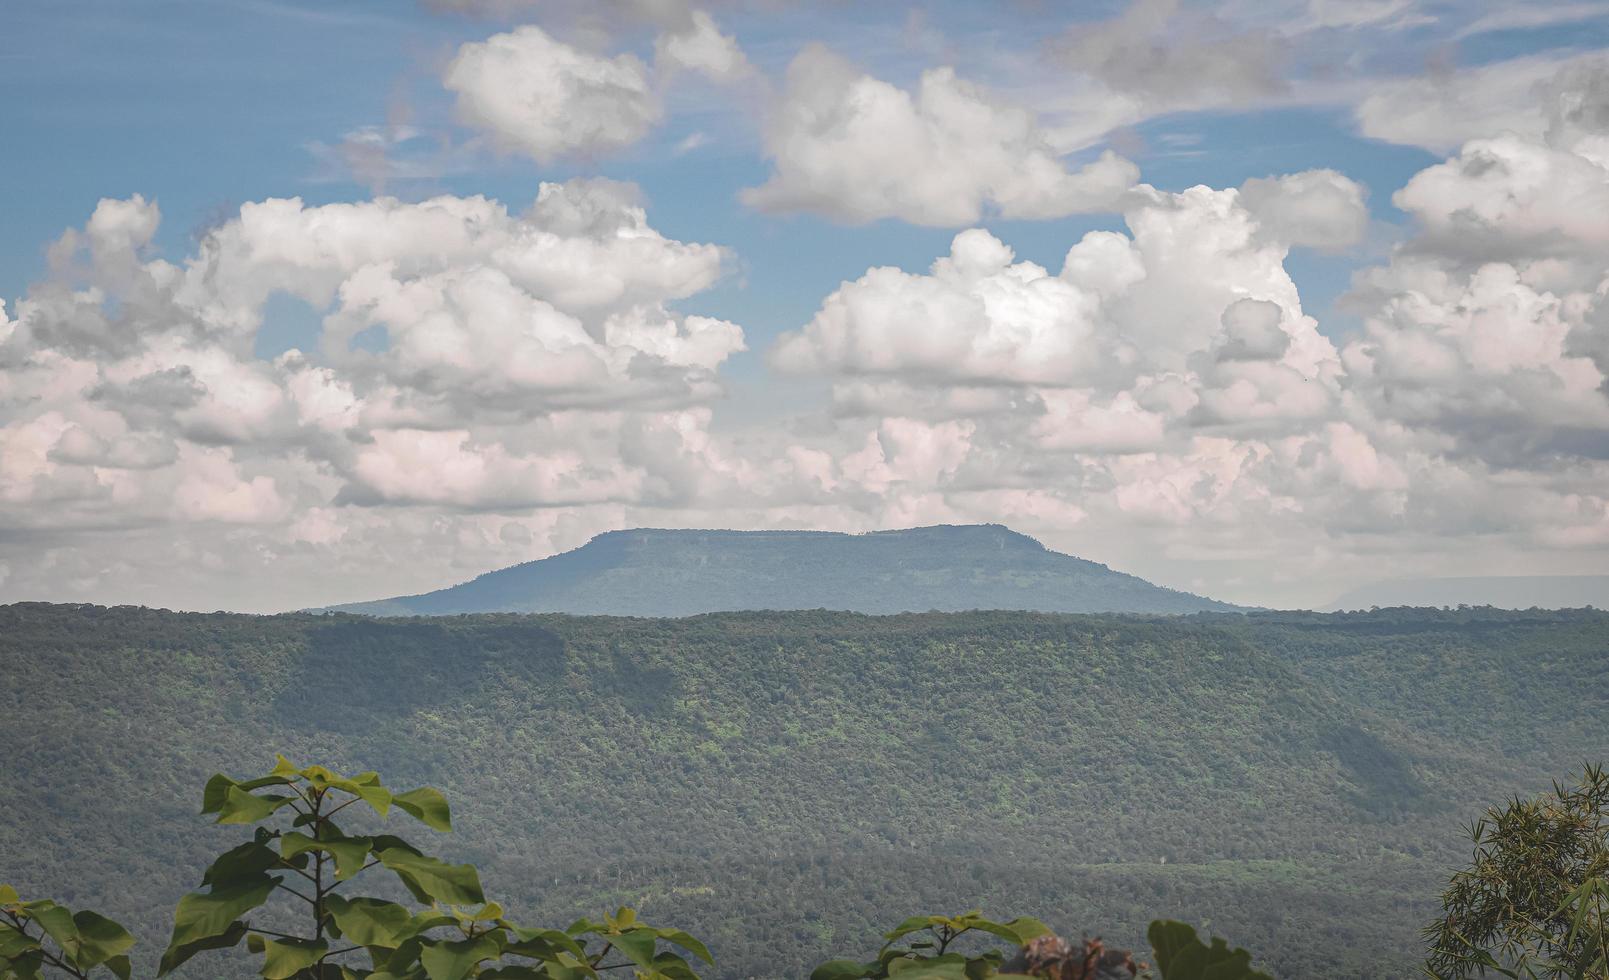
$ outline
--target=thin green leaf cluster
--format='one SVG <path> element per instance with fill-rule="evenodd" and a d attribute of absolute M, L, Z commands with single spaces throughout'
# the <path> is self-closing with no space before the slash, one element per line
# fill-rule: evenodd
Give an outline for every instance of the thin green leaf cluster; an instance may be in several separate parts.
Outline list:
<path fill-rule="evenodd" d="M 1501 807 L 1494 807 L 1466 830 L 1474 846 L 1471 865 L 1455 873 L 1443 895 L 1443 913 L 1423 931 L 1429 950 L 1424 973 L 1437 980 L 1453 980 L 1492 973 L 1522 980 L 1604 980 L 1609 977 L 1609 801 L 1609 775 L 1602 766 L 1586 764 L 1574 786 L 1555 783 L 1552 791 L 1532 799 L 1516 798 Z"/>
<path fill-rule="evenodd" d="M 33 980 L 40 977 L 47 966 L 73 977 L 85 978 L 104 970 L 123 980 L 128 980 L 131 968 L 127 952 L 136 941 L 121 925 L 94 912 L 86 910 L 74 911 L 51 900 L 22 901 L 14 887 L 0 884 L 0 980 Z"/>

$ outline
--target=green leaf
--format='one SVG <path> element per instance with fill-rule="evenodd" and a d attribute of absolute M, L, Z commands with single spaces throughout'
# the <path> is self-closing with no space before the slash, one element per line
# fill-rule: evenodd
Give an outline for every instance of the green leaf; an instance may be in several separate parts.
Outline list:
<path fill-rule="evenodd" d="M 697 975 L 683 958 L 673 953 L 667 951 L 656 955 L 653 965 L 653 971 L 650 976 L 663 977 L 667 980 L 699 980 Z"/>
<path fill-rule="evenodd" d="M 254 840 L 240 845 L 224 853 L 214 860 L 202 879 L 202 884 L 217 887 L 250 878 L 254 882 L 260 880 L 263 873 L 280 865 L 280 857 L 274 850 L 263 843 Z"/>
<path fill-rule="evenodd" d="M 219 807 L 216 823 L 225 825 L 254 823 L 266 818 L 293 800 L 290 796 L 259 796 L 235 785 L 226 787 L 223 804 Z"/>
<path fill-rule="evenodd" d="M 134 945 L 135 939 L 124 927 L 112 920 L 92 911 L 82 910 L 72 915 L 77 934 L 76 950 L 72 954 L 77 965 L 84 969 L 105 963 L 124 953 Z"/>
<path fill-rule="evenodd" d="M 929 916 L 917 915 L 909 918 L 884 935 L 885 940 L 892 942 L 908 934 L 942 924 L 945 920 L 942 916 Z"/>
<path fill-rule="evenodd" d="M 181 944 L 170 943 L 161 960 L 158 976 L 165 976 L 199 952 L 234 947 L 247 934 L 247 928 L 244 922 L 235 921 L 221 934 Z"/>
<path fill-rule="evenodd" d="M 959 954 L 947 954 L 933 959 L 905 959 L 892 961 L 888 965 L 888 974 L 890 978 L 897 977 L 901 980 L 970 980 L 967 974 L 967 959 Z"/>
<path fill-rule="evenodd" d="M 43 963 L 43 950 L 37 948 L 32 951 L 24 953 L 5 964 L 9 973 L 0 973 L 0 977 L 4 980 L 38 980 Z"/>
<path fill-rule="evenodd" d="M 8 924 L 0 923 L 0 959 L 13 959 L 19 957 L 25 952 L 41 948 L 38 941 Z"/>
<path fill-rule="evenodd" d="M 363 868 L 373 843 L 372 839 L 365 837 L 325 839 L 316 839 L 296 831 L 284 833 L 280 840 L 281 855 L 287 859 L 303 853 L 318 851 L 332 854 L 336 863 L 336 880 L 341 881 L 349 879 Z"/>
<path fill-rule="evenodd" d="M 498 956 L 502 947 L 492 935 L 482 935 L 470 940 L 427 943 L 422 946 L 419 958 L 431 980 L 463 980 L 482 961 Z"/>
<path fill-rule="evenodd" d="M 647 969 L 652 965 L 657 937 L 652 929 L 638 927 L 615 935 L 611 935 L 606 938 L 624 955 L 633 963 Z"/>
<path fill-rule="evenodd" d="M 875 975 L 882 968 L 880 963 L 865 964 L 845 959 L 828 961 L 815 968 L 810 975 L 810 980 L 861 980 Z"/>
<path fill-rule="evenodd" d="M 263 875 L 254 880 L 244 879 L 224 887 L 215 887 L 208 893 L 190 893 L 181 898 L 175 913 L 174 931 L 163 957 L 160 975 L 165 975 L 195 952 L 221 946 L 200 944 L 233 936 L 224 946 L 234 946 L 245 933 L 244 925 L 236 921 L 242 914 L 263 904 L 281 879 Z"/>
<path fill-rule="evenodd" d="M 348 900 L 338 895 L 330 895 L 325 900 L 327 909 L 334 919 L 342 938 L 361 946 L 395 949 L 418 931 L 409 928 L 414 915 L 402 905 L 377 899 L 362 897 Z"/>
<path fill-rule="evenodd" d="M 464 905 L 485 903 L 485 899 L 477 872 L 472 864 L 450 865 L 440 860 L 397 848 L 390 848 L 376 853 L 380 860 L 389 870 L 393 871 L 421 902 Z"/>
<path fill-rule="evenodd" d="M 550 959 L 562 950 L 577 958 L 584 956 L 584 947 L 564 931 L 549 929 L 524 929 L 504 920 L 498 923 L 518 941 L 508 946 L 508 952 L 540 959 Z"/>
<path fill-rule="evenodd" d="M 18 893 L 12 886 L 0 884 L 0 907 L 12 906 L 20 904 L 20 897 Z"/>
<path fill-rule="evenodd" d="M 704 943 L 682 930 L 663 928 L 658 928 L 652 930 L 659 938 L 688 950 L 708 964 L 714 966 L 714 960 Z"/>
<path fill-rule="evenodd" d="M 1040 921 L 1030 917 L 1020 917 L 1004 924 L 974 916 L 967 923 L 968 928 L 986 932 L 1008 941 L 1017 946 L 1024 946 L 1032 939 L 1050 932 L 1049 928 Z"/>
<path fill-rule="evenodd" d="M 247 937 L 248 948 L 253 952 L 266 954 L 260 973 L 266 980 L 289 980 L 298 973 L 316 964 L 328 951 L 328 943 L 324 940 L 275 940 L 253 933 Z"/>
<path fill-rule="evenodd" d="M 1272 980 L 1268 975 L 1251 969 L 1251 954 L 1240 948 L 1230 950 L 1223 938 L 1213 937 L 1210 947 L 1201 943 L 1194 929 L 1186 924 L 1172 921 L 1158 920 L 1152 923 L 1148 932 L 1162 980 Z"/>
<path fill-rule="evenodd" d="M 336 777 L 324 781 L 324 785 L 357 796 L 366 803 L 381 817 L 386 817 L 394 798 L 388 789 L 376 782 L 361 782 L 351 779 Z"/>
<path fill-rule="evenodd" d="M 229 789 L 233 788 L 248 792 L 269 785 L 287 785 L 289 780 L 273 775 L 243 782 L 238 782 L 222 774 L 214 774 L 204 785 L 202 814 L 216 813 L 223 807 L 226 801 Z"/>
<path fill-rule="evenodd" d="M 452 831 L 449 806 L 443 794 L 434 788 L 422 787 L 392 797 L 392 803 L 433 829 L 444 832 Z"/>
<path fill-rule="evenodd" d="M 77 928 L 70 911 L 52 901 L 45 900 L 27 903 L 24 907 L 30 918 L 37 922 L 43 929 L 69 957 L 73 956 L 77 946 Z"/>

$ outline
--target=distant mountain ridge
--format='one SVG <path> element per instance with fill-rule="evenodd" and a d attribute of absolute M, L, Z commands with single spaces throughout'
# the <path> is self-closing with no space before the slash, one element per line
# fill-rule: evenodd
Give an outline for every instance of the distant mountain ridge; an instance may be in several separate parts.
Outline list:
<path fill-rule="evenodd" d="M 1103 612 L 1169 614 L 1237 610 L 1234 605 L 1158 586 L 1098 563 L 1048 550 L 1040 542 L 999 524 L 936 526 L 855 534 L 835 532 L 638 529 L 607 532 L 573 551 L 491 572 L 456 586 L 424 594 L 333 606 L 325 610 L 381 616 L 428 616 L 491 612 L 540 612 L 674 617 L 724 611 L 826 609 L 874 614 L 991 609 L 1067 613 Z"/>
<path fill-rule="evenodd" d="M 1536 576 L 1494 576 L 1405 579 L 1375 583 L 1349 592 L 1331 603 L 1330 610 L 1356 610 L 1410 606 L 1418 607 L 1481 606 L 1520 610 L 1533 608 L 1560 609 L 1591 607 L 1609 610 L 1609 575 L 1540 575 Z"/>

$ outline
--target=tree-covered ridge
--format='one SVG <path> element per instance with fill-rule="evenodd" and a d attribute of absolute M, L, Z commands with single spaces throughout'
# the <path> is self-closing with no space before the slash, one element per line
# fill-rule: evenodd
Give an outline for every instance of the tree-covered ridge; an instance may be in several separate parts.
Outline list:
<path fill-rule="evenodd" d="M 669 620 L 504 615 L 391 621 L 305 615 L 262 617 L 26 604 L 0 608 L 0 717 L 6 718 L 8 764 L 0 769 L 3 875 L 24 892 L 99 910 L 145 935 L 164 932 L 163 912 L 194 884 L 186 871 L 229 838 L 169 829 L 194 822 L 193 788 L 212 773 L 258 768 L 266 746 L 350 770 L 379 769 L 398 785 L 437 785 L 458 803 L 443 860 L 474 863 L 516 921 L 561 922 L 626 903 L 705 939 L 719 964 L 711 977 L 801 976 L 831 956 L 874 957 L 874 937 L 902 915 L 940 907 L 1031 911 L 1066 936 L 1097 924 L 1122 948 L 1143 948 L 1143 925 L 1158 913 L 1202 923 L 1255 951 L 1263 968 L 1280 977 L 1407 976 L 1421 958 L 1418 934 L 1450 869 L 1467 856 L 1456 827 L 1494 799 L 1541 790 L 1537 780 L 1603 754 L 1609 705 L 1609 615 L 1395 610 L 1350 615 L 1274 614 L 1147 618 L 990 613 L 880 617 L 814 612 L 715 615 Z"/>
<path fill-rule="evenodd" d="M 938 526 L 858 534 L 832 532 L 638 529 L 604 533 L 574 551 L 484 574 L 469 582 L 426 594 L 334 607 L 339 611 L 385 616 L 440 615 L 497 612 L 558 612 L 589 615 L 683 616 L 722 611 L 831 609 L 875 614 L 1003 609 L 1072 613 L 1184 613 L 1233 610 L 1229 604 L 1158 586 L 1094 562 L 1050 551 L 1033 539 L 999 525 Z"/>

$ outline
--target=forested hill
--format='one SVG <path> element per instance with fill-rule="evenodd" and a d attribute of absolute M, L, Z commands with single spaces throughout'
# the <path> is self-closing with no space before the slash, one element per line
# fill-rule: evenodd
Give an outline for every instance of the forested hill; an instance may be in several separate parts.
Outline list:
<path fill-rule="evenodd" d="M 816 612 L 739 613 L 664 620 L 505 615 L 403 620 L 304 615 L 264 617 L 28 604 L 0 607 L 0 875 L 21 889 L 120 917 L 159 949 L 178 896 L 197 885 L 206 857 L 240 839 L 240 828 L 211 828 L 199 814 L 199 788 L 210 773 L 260 774 L 276 752 L 353 771 L 377 769 L 394 785 L 437 784 L 453 801 L 456 831 L 429 849 L 482 866 L 487 887 L 522 922 L 561 925 L 628 901 L 711 942 L 722 978 L 801 977 L 830 954 L 874 954 L 879 931 L 911 912 L 969 910 L 1039 915 L 1064 935 L 1097 934 L 1129 947 L 1158 914 L 1208 923 L 1286 978 L 1409 977 L 1421 960 L 1417 936 L 1450 869 L 1469 860 L 1458 831 L 1488 803 L 1545 789 L 1550 778 L 1609 752 L 1609 614 L 1391 610 L 1339 615 L 1264 613 L 1156 618 L 989 613 L 871 616 Z"/>
<path fill-rule="evenodd" d="M 571 552 L 485 574 L 469 582 L 432 593 L 333 607 L 339 611 L 385 616 L 440 615 L 489 612 L 560 612 L 585 615 L 682 616 L 718 611 L 828 609 L 878 614 L 989 609 L 1065 612 L 1185 613 L 1233 609 L 1228 604 L 1161 587 L 1097 563 L 1047 550 L 1038 541 L 999 525 L 939 526 L 862 534 L 804 531 L 736 531 L 640 529 L 605 533 Z"/>

